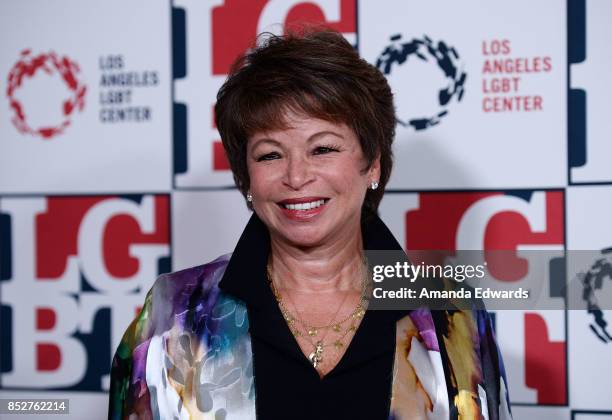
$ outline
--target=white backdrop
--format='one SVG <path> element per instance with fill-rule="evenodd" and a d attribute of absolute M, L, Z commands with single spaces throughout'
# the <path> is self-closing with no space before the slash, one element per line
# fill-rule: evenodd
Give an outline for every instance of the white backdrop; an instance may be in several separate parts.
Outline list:
<path fill-rule="evenodd" d="M 302 21 L 324 22 L 343 33 L 364 58 L 384 71 L 396 95 L 398 118 L 394 173 L 379 213 L 406 249 L 514 249 L 553 249 L 562 257 L 567 249 L 601 251 L 612 246 L 612 188 L 610 96 L 612 3 L 606 0 L 485 1 L 263 0 L 109 0 L 104 2 L 9 0 L 0 3 L 0 366 L 0 398 L 41 396 L 71 399 L 71 418 L 106 419 L 109 360 L 126 326 L 139 309 L 145 294 L 158 274 L 204 263 L 232 250 L 250 214 L 235 188 L 213 119 L 214 100 L 232 61 L 263 29 L 281 33 L 284 25 Z M 581 310 L 498 311 L 494 316 L 498 341 L 505 360 L 515 419 L 612 420 L 612 343 L 597 336 L 590 327 L 592 316 Z M 567 263 L 568 282 L 595 261 Z M 607 321 L 612 322 L 612 311 L 603 312 Z"/>

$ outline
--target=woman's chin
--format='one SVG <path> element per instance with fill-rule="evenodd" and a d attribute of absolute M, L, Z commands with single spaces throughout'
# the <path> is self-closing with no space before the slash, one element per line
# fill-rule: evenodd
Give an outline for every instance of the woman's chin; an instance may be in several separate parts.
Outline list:
<path fill-rule="evenodd" d="M 356 218 L 357 222 L 355 226 L 351 226 L 353 218 L 350 214 L 345 214 L 340 217 L 328 212 L 321 217 L 317 217 L 307 221 L 296 221 L 283 218 L 276 219 L 272 224 L 268 225 L 270 233 L 282 242 L 297 247 L 304 248 L 321 246 L 325 246 L 327 243 L 332 242 L 348 230 L 353 231 L 359 227 L 359 217 Z"/>
<path fill-rule="evenodd" d="M 323 244 L 325 236 L 320 230 L 310 229 L 293 229 L 290 231 L 282 232 L 281 236 L 284 238 L 284 242 L 291 244 L 293 246 L 301 248 L 306 248 L 315 247 Z"/>

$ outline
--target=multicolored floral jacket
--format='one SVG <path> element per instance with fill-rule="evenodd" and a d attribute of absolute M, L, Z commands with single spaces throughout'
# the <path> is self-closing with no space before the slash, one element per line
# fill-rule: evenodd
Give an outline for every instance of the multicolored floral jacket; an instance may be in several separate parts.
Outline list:
<path fill-rule="evenodd" d="M 126 331 L 112 361 L 109 419 L 255 419 L 256 415 L 252 349 L 247 308 L 244 302 L 223 291 L 219 285 L 230 260 L 229 254 L 204 265 L 160 276 L 148 294 L 141 312 Z M 419 419 L 511 419 L 504 368 L 488 313 L 482 309 L 431 311 L 425 308 L 411 311 L 396 322 L 396 338 L 389 420 Z M 401 248 L 379 218 L 376 231 L 384 230 L 394 244 Z M 383 241 L 378 246 L 385 247 L 390 243 Z"/>

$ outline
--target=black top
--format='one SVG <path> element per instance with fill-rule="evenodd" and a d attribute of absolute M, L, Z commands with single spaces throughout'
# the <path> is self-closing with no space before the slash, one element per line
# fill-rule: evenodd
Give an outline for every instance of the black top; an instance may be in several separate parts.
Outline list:
<path fill-rule="evenodd" d="M 257 418 L 261 420 L 276 419 L 387 419 L 389 414 L 395 341 L 395 322 L 409 311 L 367 311 L 351 342 L 339 363 L 322 379 L 302 352 L 284 319 L 267 281 L 266 266 L 270 249 L 270 240 L 268 230 L 258 217 L 253 214 L 235 249 L 219 287 L 224 291 L 246 302 L 249 318 L 253 352 Z M 402 249 L 385 225 L 377 216 L 362 226 L 364 249 L 371 250 Z"/>

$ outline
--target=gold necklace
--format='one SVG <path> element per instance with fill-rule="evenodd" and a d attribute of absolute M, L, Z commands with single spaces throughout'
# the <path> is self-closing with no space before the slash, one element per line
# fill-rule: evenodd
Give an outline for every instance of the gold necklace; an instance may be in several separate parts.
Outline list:
<path fill-rule="evenodd" d="M 308 355 L 308 359 L 315 369 L 319 366 L 323 359 L 323 349 L 329 345 L 323 341 L 329 332 L 328 328 L 316 343 L 310 338 L 317 332 L 313 333 L 313 327 L 310 327 L 306 324 L 298 317 L 294 317 L 284 305 L 279 291 L 275 291 L 277 296 L 277 301 L 285 319 L 293 320 L 295 319 L 307 330 L 309 334 L 303 335 L 313 347 L 313 351 Z M 299 331 L 293 324 L 293 322 L 289 322 L 291 331 L 297 341 L 302 335 Z M 342 307 L 348 296 L 347 294 L 331 319 L 334 320 Z M 336 339 L 335 343 L 337 347 L 341 344 L 341 340 L 348 334 L 349 330 L 347 330 L 340 339 Z M 290 301 L 294 308 L 297 308 L 295 304 L 288 295 Z M 274 283 L 271 283 L 273 288 L 275 289 Z"/>
<path fill-rule="evenodd" d="M 356 331 L 356 321 L 364 316 L 367 306 L 368 301 L 367 292 L 367 262 L 364 257 L 364 266 L 366 267 L 362 281 L 361 288 L 360 300 L 353 311 L 341 321 L 334 322 L 348 295 L 344 298 L 331 320 L 331 323 L 325 325 L 317 326 L 309 325 L 298 316 L 292 314 L 285 306 L 281 295 L 276 287 L 272 277 L 269 264 L 267 268 L 267 277 L 282 314 L 289 326 L 292 333 L 297 340 L 302 335 L 294 325 L 296 320 L 307 331 L 306 338 L 313 347 L 313 351 L 309 354 L 308 359 L 315 369 L 322 362 L 324 349 L 332 344 L 323 341 L 330 329 L 338 333 L 342 333 L 333 343 L 334 347 L 338 349 L 342 347 L 344 338 L 350 333 Z M 311 339 L 318 334 L 318 330 L 327 330 L 323 336 L 316 343 Z M 342 332 L 342 325 L 351 318 L 353 321 L 350 327 Z M 295 308 L 295 304 L 291 302 Z"/>
<path fill-rule="evenodd" d="M 296 339 L 300 337 L 304 336 L 313 347 L 313 351 L 308 355 L 308 359 L 315 369 L 316 369 L 323 359 L 323 353 L 325 348 L 331 345 L 330 343 L 325 343 L 324 340 L 326 334 L 315 343 L 312 339 L 312 327 L 308 327 L 305 322 L 291 314 L 284 305 L 280 294 L 276 289 L 273 282 L 270 283 L 284 318 L 290 326 L 290 330 Z M 352 317 L 354 320 L 349 328 L 348 328 L 332 343 L 336 349 L 343 347 L 343 339 L 350 333 L 356 331 L 356 327 L 355 322 L 364 315 L 365 311 L 362 299 L 356 308 L 345 320 L 347 320 Z M 308 328 L 309 334 L 302 335 L 293 325 L 295 320 Z M 331 325 L 338 325 L 338 323 L 330 324 Z"/>

